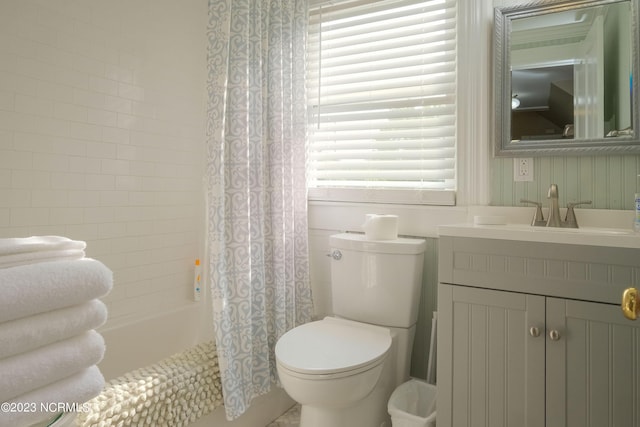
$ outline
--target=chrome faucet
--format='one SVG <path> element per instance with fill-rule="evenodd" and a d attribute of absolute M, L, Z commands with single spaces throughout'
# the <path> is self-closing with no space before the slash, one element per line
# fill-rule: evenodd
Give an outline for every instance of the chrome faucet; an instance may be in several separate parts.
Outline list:
<path fill-rule="evenodd" d="M 561 218 L 558 201 L 559 193 L 557 184 L 551 184 L 549 189 L 547 198 L 550 199 L 549 211 L 549 215 L 547 220 L 544 219 L 542 211 L 542 204 L 538 202 L 522 199 L 519 202 L 533 204 L 537 206 L 531 225 L 534 226 L 559 227 L 570 228 L 579 228 L 574 209 L 575 206 L 593 203 L 590 201 L 584 201 L 568 203 L 565 219 L 563 221 Z"/>
<path fill-rule="evenodd" d="M 549 189 L 547 198 L 550 199 L 549 214 L 547 222 L 547 227 L 562 227 L 562 222 L 560 218 L 560 214 L 558 202 L 558 188 L 557 184 L 551 184 Z"/>

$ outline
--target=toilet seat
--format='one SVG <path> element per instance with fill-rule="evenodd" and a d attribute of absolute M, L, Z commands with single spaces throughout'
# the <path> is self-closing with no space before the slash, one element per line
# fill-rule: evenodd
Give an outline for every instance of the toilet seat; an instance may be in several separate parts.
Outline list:
<path fill-rule="evenodd" d="M 293 375 L 307 378 L 314 377 L 326 379 L 350 376 L 371 369 L 384 361 L 391 345 L 391 333 L 388 329 L 346 320 L 328 317 L 323 320 L 309 323 L 297 327 L 287 332 L 278 340 L 275 351 L 278 365 Z"/>

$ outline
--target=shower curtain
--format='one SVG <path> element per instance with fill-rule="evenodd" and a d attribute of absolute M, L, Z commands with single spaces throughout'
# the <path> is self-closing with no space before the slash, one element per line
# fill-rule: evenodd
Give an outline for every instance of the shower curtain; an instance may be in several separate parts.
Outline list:
<path fill-rule="evenodd" d="M 277 379 L 274 350 L 277 339 L 288 330 L 311 319 L 311 298 L 309 284 L 306 184 L 306 151 L 305 52 L 308 0 L 209 0 L 208 44 L 207 168 L 208 263 L 216 339 L 227 419 L 235 419 L 247 410 L 253 398 L 268 392 Z"/>

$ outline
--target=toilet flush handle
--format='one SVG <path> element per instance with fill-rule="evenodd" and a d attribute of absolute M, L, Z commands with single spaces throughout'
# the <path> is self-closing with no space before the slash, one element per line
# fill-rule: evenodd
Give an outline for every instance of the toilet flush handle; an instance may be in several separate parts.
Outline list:
<path fill-rule="evenodd" d="M 337 250 L 333 250 L 332 253 L 328 254 L 325 255 L 328 257 L 330 257 L 337 261 L 338 261 L 342 258 L 342 254 L 339 250 L 335 249 Z"/>

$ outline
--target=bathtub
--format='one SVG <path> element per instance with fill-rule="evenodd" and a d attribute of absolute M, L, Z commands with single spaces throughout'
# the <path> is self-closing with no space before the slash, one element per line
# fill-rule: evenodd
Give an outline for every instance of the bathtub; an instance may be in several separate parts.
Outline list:
<path fill-rule="evenodd" d="M 201 343 L 213 339 L 213 330 L 206 304 L 202 302 L 189 305 L 136 322 L 103 328 L 100 332 L 104 337 L 107 349 L 103 361 L 98 365 L 107 381 L 139 368 L 151 365 L 161 360 Z M 195 427 L 258 427 L 268 425 L 296 403 L 280 388 L 274 388 L 271 392 L 256 399 L 249 410 L 237 420 L 227 422 L 223 406 L 190 424 Z"/>

